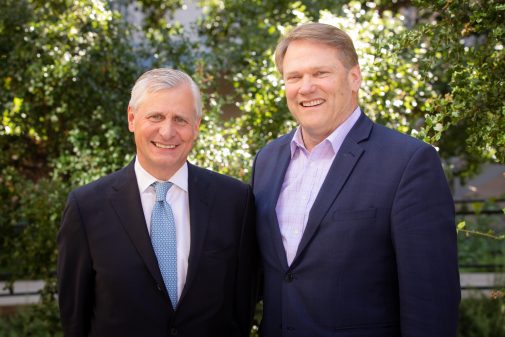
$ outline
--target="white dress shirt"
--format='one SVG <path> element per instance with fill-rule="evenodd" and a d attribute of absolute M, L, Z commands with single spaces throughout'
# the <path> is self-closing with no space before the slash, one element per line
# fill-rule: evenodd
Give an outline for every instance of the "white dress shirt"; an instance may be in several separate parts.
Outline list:
<path fill-rule="evenodd" d="M 344 122 L 325 139 L 309 152 L 303 142 L 300 127 L 296 130 L 290 145 L 291 149 L 291 160 L 287 169 L 276 207 L 276 211 L 283 243 L 286 253 L 288 265 L 291 265 L 296 253 L 307 223 L 310 211 L 331 166 L 345 138 L 360 116 L 361 112 L 358 106 Z"/>
<path fill-rule="evenodd" d="M 177 285 L 178 297 L 179 299 L 186 281 L 190 248 L 190 220 L 189 207 L 188 184 L 188 167 L 186 161 L 184 165 L 168 180 L 174 184 L 167 193 L 166 200 L 171 206 L 175 221 L 176 229 L 177 251 Z M 140 194 L 142 206 L 148 230 L 150 234 L 150 227 L 151 217 L 156 198 L 155 188 L 151 185 L 158 180 L 147 172 L 140 164 L 137 158 L 136 158 L 134 167 Z"/>

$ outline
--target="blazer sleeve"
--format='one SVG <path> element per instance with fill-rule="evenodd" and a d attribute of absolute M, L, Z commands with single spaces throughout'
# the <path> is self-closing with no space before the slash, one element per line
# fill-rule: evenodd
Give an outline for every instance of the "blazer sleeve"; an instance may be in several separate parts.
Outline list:
<path fill-rule="evenodd" d="M 64 334 L 67 337 L 87 336 L 90 329 L 90 323 L 92 315 L 94 292 L 93 287 L 94 283 L 94 279 L 91 259 L 86 236 L 83 226 L 78 204 L 74 192 L 69 195 L 63 215 L 61 227 L 57 239 L 58 249 L 59 253 L 57 265 L 58 291 L 58 298 L 61 318 Z"/>
<path fill-rule="evenodd" d="M 395 195 L 391 214 L 393 242 L 397 261 L 400 305 L 400 314 L 402 337 L 456 337 L 460 292 L 457 251 L 457 238 L 454 217 L 454 204 L 438 155 L 432 146 L 421 146 L 412 155 L 404 171 Z"/>
<path fill-rule="evenodd" d="M 251 187 L 248 187 L 244 213 L 243 217 L 239 249 L 239 256 L 237 262 L 237 278 L 235 299 L 236 297 L 237 319 L 240 325 L 241 335 L 245 337 L 249 336 L 255 307 L 257 301 L 258 275 L 258 250 L 255 232 L 255 213 L 254 198 L 252 192 Z"/>

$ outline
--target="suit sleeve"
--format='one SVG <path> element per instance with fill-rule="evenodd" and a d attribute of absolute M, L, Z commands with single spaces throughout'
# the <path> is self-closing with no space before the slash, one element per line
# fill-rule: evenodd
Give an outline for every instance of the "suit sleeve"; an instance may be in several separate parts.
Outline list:
<path fill-rule="evenodd" d="M 61 227 L 57 238 L 58 250 L 59 254 L 57 267 L 58 287 L 58 297 L 61 319 L 65 337 L 70 337 L 87 336 L 89 332 L 92 313 L 94 293 L 93 285 L 94 279 L 91 259 L 86 236 L 82 225 L 82 221 L 77 201 L 73 192 L 69 196 L 63 215 Z"/>
<path fill-rule="evenodd" d="M 241 335 L 245 337 L 249 336 L 255 307 L 257 300 L 258 274 L 257 262 L 258 256 L 258 251 L 255 232 L 255 214 L 254 199 L 251 188 L 247 187 L 247 196 L 243 218 L 239 250 L 239 254 L 237 270 L 236 305 L 237 318 L 240 325 Z"/>
<path fill-rule="evenodd" d="M 392 235 L 397 261 L 400 304 L 400 313 L 402 337 L 456 337 L 460 291 L 457 252 L 457 241 L 454 217 L 454 204 L 436 151 L 430 146 L 422 146 L 413 154 L 404 171 L 395 196 L 392 211 Z"/>

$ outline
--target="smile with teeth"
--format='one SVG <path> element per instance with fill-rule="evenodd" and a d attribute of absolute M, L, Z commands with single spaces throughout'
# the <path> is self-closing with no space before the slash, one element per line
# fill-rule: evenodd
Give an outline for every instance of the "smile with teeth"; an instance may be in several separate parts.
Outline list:
<path fill-rule="evenodd" d="M 323 99 L 314 99 L 316 100 L 307 101 L 303 101 L 299 104 L 302 105 L 304 107 L 311 107 L 319 105 L 325 102 L 324 101 Z"/>
<path fill-rule="evenodd" d="M 159 148 L 168 149 L 173 149 L 177 146 L 176 145 L 170 144 L 171 145 L 166 144 L 162 144 L 157 142 L 153 142 L 154 145 Z"/>

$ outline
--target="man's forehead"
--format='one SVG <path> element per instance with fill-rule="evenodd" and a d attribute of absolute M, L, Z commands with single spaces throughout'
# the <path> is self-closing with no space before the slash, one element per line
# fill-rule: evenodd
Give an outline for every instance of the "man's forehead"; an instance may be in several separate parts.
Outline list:
<path fill-rule="evenodd" d="M 167 88 L 149 92 L 147 91 L 139 103 L 139 107 L 146 112 L 166 114 L 170 113 L 176 115 L 185 115 L 189 111 L 196 113 L 196 107 L 192 92 L 190 87 L 183 88 L 182 86 L 176 86 L 178 87 Z M 181 94 L 180 90 L 188 91 Z M 184 106 L 184 110 L 180 108 Z"/>

